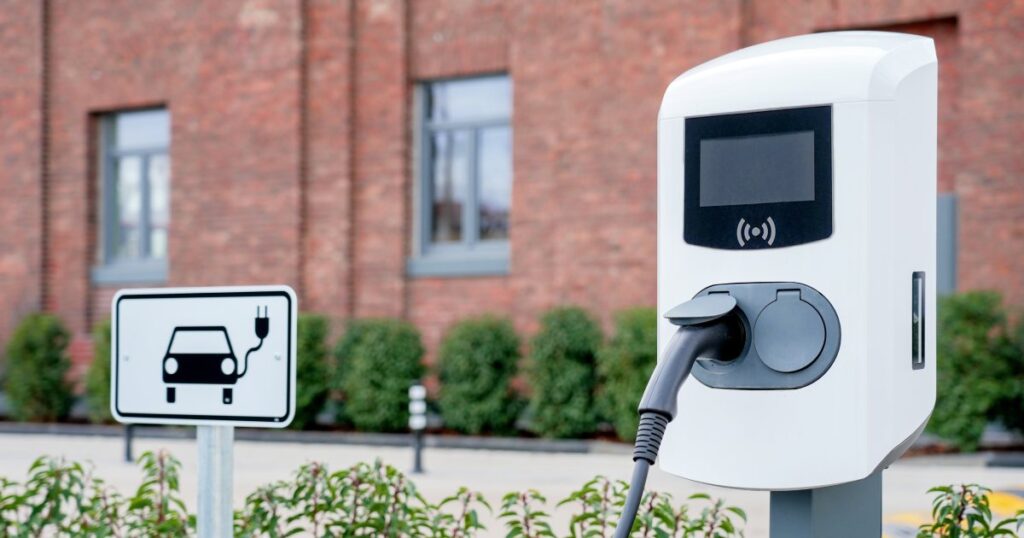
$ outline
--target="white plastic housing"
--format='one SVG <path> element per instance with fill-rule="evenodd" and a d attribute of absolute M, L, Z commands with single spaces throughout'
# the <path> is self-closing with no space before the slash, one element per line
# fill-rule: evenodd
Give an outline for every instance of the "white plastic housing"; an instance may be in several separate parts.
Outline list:
<path fill-rule="evenodd" d="M 710 61 L 679 76 L 667 89 L 660 109 L 658 129 L 658 308 L 662 313 L 715 283 L 794 281 L 818 289 L 834 306 L 841 322 L 841 348 L 831 368 L 813 384 L 794 390 L 714 390 L 691 376 L 679 391 L 679 414 L 670 425 L 658 459 L 663 470 L 699 482 L 735 488 L 781 490 L 820 487 L 862 479 L 898 458 L 919 434 L 930 415 L 935 399 L 935 278 L 937 62 L 932 39 L 904 34 L 873 32 L 836 32 L 794 37 L 750 47 Z M 684 122 L 687 117 L 831 104 L 833 108 L 833 234 L 826 239 L 796 246 L 753 250 L 722 250 L 690 245 L 683 241 L 684 161 Z M 913 271 L 926 272 L 925 368 L 911 368 L 911 284 Z M 658 331 L 659 350 L 664 348 L 675 327 L 660 319 Z"/>

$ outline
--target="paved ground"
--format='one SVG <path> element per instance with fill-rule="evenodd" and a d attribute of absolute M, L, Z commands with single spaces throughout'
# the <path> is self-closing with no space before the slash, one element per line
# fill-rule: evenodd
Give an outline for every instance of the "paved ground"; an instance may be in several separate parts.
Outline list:
<path fill-rule="evenodd" d="M 552 500 L 558 500 L 596 474 L 626 479 L 632 467 L 627 454 L 561 454 L 445 449 L 431 449 L 425 454 L 427 473 L 415 479 L 427 499 L 438 500 L 463 485 L 482 492 L 495 503 L 508 491 L 535 488 Z M 235 491 L 236 503 L 258 485 L 287 477 L 300 463 L 317 460 L 335 469 L 358 462 L 379 458 L 402 469 L 410 467 L 411 455 L 409 449 L 311 444 L 240 442 L 235 449 Z M 895 465 L 885 474 L 885 511 L 889 520 L 905 518 L 907 512 L 928 512 L 929 499 L 925 492 L 932 484 L 974 482 L 996 488 L 1010 488 L 1024 486 L 1024 469 L 983 468 L 975 458 L 954 458 L 922 458 L 906 460 Z M 0 434 L 0 476 L 23 479 L 29 463 L 40 454 L 61 455 L 70 459 L 92 461 L 98 473 L 125 494 L 138 486 L 139 472 L 133 465 L 122 463 L 122 443 L 118 438 Z M 655 470 L 649 483 L 650 487 L 670 492 L 678 499 L 697 491 L 707 491 L 747 510 L 750 517 L 746 535 L 754 538 L 767 536 L 768 514 L 768 493 L 716 489 L 672 477 Z M 194 440 L 140 439 L 136 441 L 136 452 L 166 448 L 184 463 L 182 487 L 187 500 L 194 505 L 196 450 Z M 568 515 L 556 512 L 556 529 L 564 529 Z M 504 536 L 495 524 L 490 524 L 491 536 Z"/>

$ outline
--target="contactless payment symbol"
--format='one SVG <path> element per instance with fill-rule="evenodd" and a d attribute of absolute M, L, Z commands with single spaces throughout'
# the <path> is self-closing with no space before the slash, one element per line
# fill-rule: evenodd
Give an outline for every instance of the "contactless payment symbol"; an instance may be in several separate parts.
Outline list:
<path fill-rule="evenodd" d="M 776 227 L 772 217 L 767 217 L 766 221 L 757 226 L 752 226 L 741 217 L 736 229 L 736 236 L 739 244 L 742 248 L 753 239 L 759 239 L 765 241 L 769 246 L 773 245 L 776 235 Z"/>

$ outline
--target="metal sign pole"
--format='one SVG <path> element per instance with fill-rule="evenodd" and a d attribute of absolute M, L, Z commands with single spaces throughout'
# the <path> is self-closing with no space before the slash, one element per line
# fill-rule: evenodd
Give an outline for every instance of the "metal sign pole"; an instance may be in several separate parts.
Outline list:
<path fill-rule="evenodd" d="M 221 538 L 233 536 L 232 486 L 233 482 L 233 426 L 197 426 L 198 462 L 198 495 L 197 528 L 198 538 Z"/>
<path fill-rule="evenodd" d="M 812 538 L 817 537 L 844 538 L 875 538 L 881 535 L 882 525 L 882 472 L 878 471 L 866 478 L 855 482 L 820 488 L 806 490 L 770 492 L 770 535 L 774 538 Z"/>

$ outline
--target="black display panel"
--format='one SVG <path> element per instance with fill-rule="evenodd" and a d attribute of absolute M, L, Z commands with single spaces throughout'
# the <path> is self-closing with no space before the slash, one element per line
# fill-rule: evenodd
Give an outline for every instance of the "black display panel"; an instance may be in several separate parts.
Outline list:
<path fill-rule="evenodd" d="M 832 232 L 832 171 L 831 106 L 812 107 L 690 118 L 685 121 L 684 239 L 687 243 L 725 249 L 752 249 L 790 246 L 828 238 Z"/>

